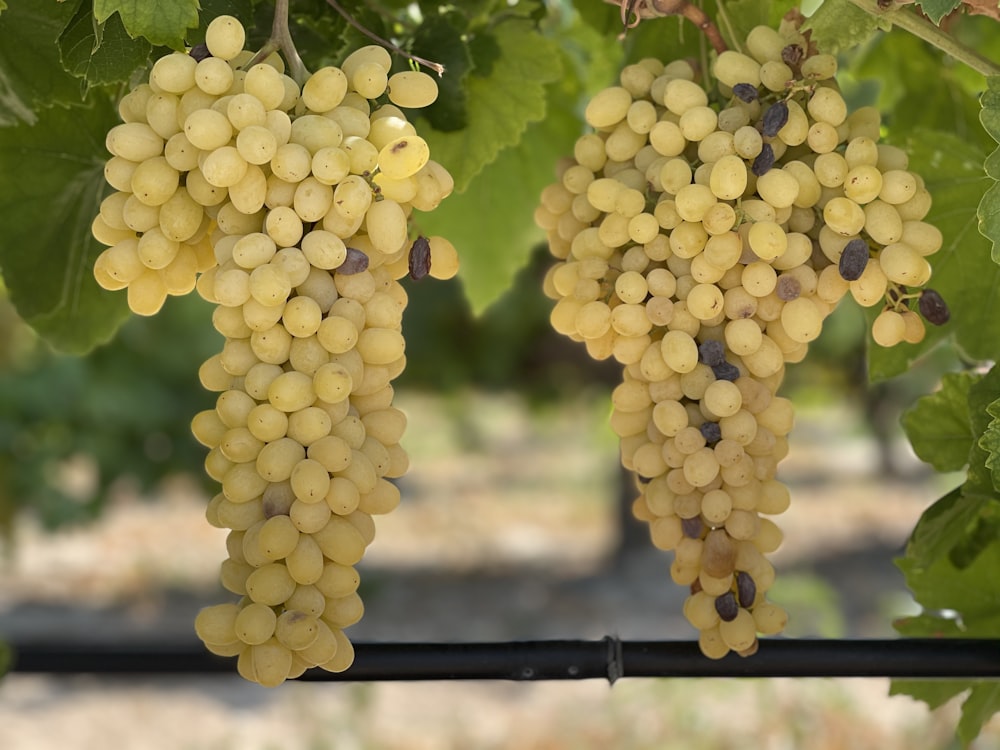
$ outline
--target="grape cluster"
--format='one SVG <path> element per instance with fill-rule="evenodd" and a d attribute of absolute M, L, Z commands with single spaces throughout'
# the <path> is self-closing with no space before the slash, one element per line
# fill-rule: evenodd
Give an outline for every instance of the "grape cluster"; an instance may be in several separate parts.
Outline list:
<path fill-rule="evenodd" d="M 557 261 L 544 278 L 544 292 L 556 302 L 551 314 L 552 327 L 584 345 L 595 359 L 615 358 L 623 367 L 623 382 L 613 391 L 612 427 L 620 437 L 622 464 L 636 473 L 639 493 L 632 512 L 648 524 L 654 546 L 673 551 L 672 580 L 691 589 L 683 613 L 700 632 L 700 649 L 711 658 L 755 652 L 758 635 L 782 631 L 787 614 L 765 598 L 775 575 L 766 555 L 778 548 L 783 536 L 771 518 L 789 507 L 789 490 L 775 477 L 793 422 L 792 403 L 777 394 L 787 363 L 801 361 L 829 313 L 848 294 L 863 306 L 884 305 L 872 328 L 879 345 L 922 339 L 923 321 L 909 306 L 914 298 L 931 323 L 948 315 L 936 292 L 912 293 L 931 277 L 927 257 L 942 246 L 941 232 L 924 221 L 931 196 L 899 148 L 879 143 L 879 115 L 869 106 L 850 114 L 835 82 L 836 58 L 816 52 L 795 29 L 759 26 L 748 35 L 743 52 L 719 53 L 711 69 L 716 85 L 708 92 L 690 62 L 646 59 L 623 68 L 618 84 L 596 94 L 584 109 L 591 131 L 579 138 L 554 183 L 544 190 L 535 216 Z"/>
<path fill-rule="evenodd" d="M 109 133 L 108 180 L 117 191 L 104 202 L 94 233 L 115 243 L 96 262 L 95 277 L 108 288 L 128 287 L 130 307 L 138 313 L 154 314 L 168 294 L 196 290 L 215 305 L 213 325 L 226 338 L 221 352 L 205 362 L 199 372 L 203 387 L 218 394 L 215 408 L 195 415 L 191 431 L 208 450 L 206 472 L 222 486 L 206 510 L 210 524 L 230 530 L 221 576 L 223 586 L 243 599 L 206 608 L 196 617 L 195 631 L 213 653 L 238 657 L 238 672 L 249 680 L 273 687 L 313 666 L 340 672 L 353 662 L 353 649 L 343 630 L 363 616 L 356 566 L 376 532 L 372 516 L 393 511 L 401 497 L 394 480 L 405 473 L 409 461 L 400 441 L 407 422 L 404 413 L 393 407 L 393 382 L 407 363 L 401 322 L 408 295 L 399 281 L 403 276 L 448 278 L 458 271 L 456 248 L 440 236 L 409 241 L 410 212 L 433 210 L 451 191 L 454 183 L 400 109 L 427 106 L 437 97 L 437 84 L 428 74 L 411 71 L 389 75 L 391 59 L 382 46 L 354 50 L 339 67 L 320 68 L 299 87 L 276 54 L 257 64 L 244 46 L 245 30 L 234 17 L 221 16 L 208 25 L 205 47 L 159 58 L 145 82 L 125 96 L 120 107 L 124 122 Z"/>

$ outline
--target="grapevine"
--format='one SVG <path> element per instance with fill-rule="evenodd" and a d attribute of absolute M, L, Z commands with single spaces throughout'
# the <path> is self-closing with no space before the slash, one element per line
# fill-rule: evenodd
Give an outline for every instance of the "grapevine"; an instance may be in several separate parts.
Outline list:
<path fill-rule="evenodd" d="M 123 122 L 108 132 L 106 178 L 112 189 L 92 227 L 96 239 L 109 246 L 94 265 L 95 278 L 107 289 L 127 289 L 129 307 L 140 315 L 156 314 L 168 296 L 197 292 L 216 305 L 212 321 L 225 340 L 223 349 L 200 367 L 201 384 L 218 395 L 215 408 L 194 415 L 191 431 L 209 451 L 204 468 L 222 487 L 206 508 L 210 524 L 230 530 L 220 581 L 241 600 L 204 608 L 195 619 L 195 631 L 212 653 L 236 657 L 241 676 L 272 687 L 313 667 L 342 672 L 353 662 L 353 647 L 343 631 L 363 616 L 356 566 L 375 535 L 373 516 L 393 511 L 401 498 L 394 480 L 406 472 L 409 460 L 400 442 L 407 420 L 393 405 L 393 382 L 407 363 L 401 323 L 408 296 L 399 281 L 403 276 L 449 278 L 458 271 L 456 249 L 441 236 L 410 240 L 410 213 L 433 210 L 454 187 L 448 171 L 435 161 L 401 108 L 421 108 L 435 100 L 438 86 L 429 74 L 413 70 L 391 74 L 391 55 L 380 45 L 361 46 L 341 62 L 309 75 L 289 44 L 286 21 L 277 13 L 274 37 L 292 64 L 289 75 L 273 44 L 258 53 L 244 49 L 246 34 L 238 19 L 221 15 L 209 24 L 204 45 L 158 58 L 145 81 L 123 97 L 119 109 Z"/>
<path fill-rule="evenodd" d="M 613 358 L 623 366 L 623 381 L 613 392 L 611 426 L 620 438 L 622 464 L 638 477 L 634 516 L 647 523 L 654 547 L 674 553 L 669 576 L 691 590 L 683 608 L 706 656 L 719 659 L 731 651 L 747 656 L 756 652 L 759 636 L 782 632 L 788 615 L 766 597 L 776 574 L 767 558 L 783 541 L 773 517 L 789 508 L 790 490 L 776 478 L 777 465 L 788 452 L 794 405 L 778 393 L 788 363 L 802 361 L 826 318 L 845 296 L 880 311 L 872 324 L 872 337 L 881 347 L 923 340 L 925 321 L 942 325 L 949 315 L 941 296 L 926 286 L 932 273 L 927 258 L 942 247 L 942 233 L 924 220 L 932 201 L 921 177 L 909 170 L 905 151 L 879 142 L 879 113 L 871 106 L 849 113 L 835 81 L 837 58 L 817 51 L 792 20 L 778 28 L 754 27 L 738 51 L 719 50 L 709 72 L 686 60 L 644 59 L 623 69 L 618 83 L 593 96 L 584 113 L 591 131 L 577 139 L 572 159 L 560 166 L 557 182 L 544 189 L 535 215 L 556 260 L 544 280 L 544 292 L 556 302 L 550 317 L 555 330 L 583 344 L 594 359 Z M 634 7 L 650 18 L 658 9 L 641 2 Z"/>

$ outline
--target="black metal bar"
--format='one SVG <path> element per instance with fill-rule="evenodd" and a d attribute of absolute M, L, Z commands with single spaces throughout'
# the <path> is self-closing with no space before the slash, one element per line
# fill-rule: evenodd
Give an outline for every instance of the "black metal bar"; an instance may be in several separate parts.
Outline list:
<path fill-rule="evenodd" d="M 617 679 L 623 677 L 870 677 L 1000 679 L 1000 640 L 970 639 L 821 640 L 763 639 L 756 654 L 745 659 L 733 654 L 716 661 L 702 656 L 696 643 L 683 641 L 623 641 L 610 637 L 598 641 L 557 640 L 480 643 L 357 643 L 355 662 L 347 672 L 336 674 L 311 669 L 301 679 L 325 681 L 513 680 Z M 209 655 L 199 644 L 80 644 L 25 643 L 13 644 L 15 673 L 173 674 L 235 673 L 234 660 Z"/>

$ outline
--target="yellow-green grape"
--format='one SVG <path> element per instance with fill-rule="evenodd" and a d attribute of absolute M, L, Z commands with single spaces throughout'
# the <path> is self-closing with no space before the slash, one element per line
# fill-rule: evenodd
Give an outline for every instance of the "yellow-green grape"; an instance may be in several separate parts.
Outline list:
<path fill-rule="evenodd" d="M 757 650 L 757 635 L 780 632 L 786 613 L 766 600 L 775 572 L 766 558 L 783 540 L 778 526 L 768 518 L 788 509 L 791 493 L 775 477 L 794 418 L 790 401 L 776 396 L 787 364 L 802 360 L 827 316 L 848 292 L 859 304 L 884 306 L 872 329 L 877 344 L 921 341 L 925 333 L 920 315 L 906 308 L 903 295 L 929 281 L 931 268 L 927 258 L 944 245 L 940 233 L 924 221 L 931 200 L 902 150 L 879 144 L 879 118 L 871 107 L 850 114 L 835 81 L 836 58 L 810 49 L 806 39 L 788 25 L 779 30 L 761 26 L 750 31 L 743 52 L 727 51 L 717 56 L 711 72 L 718 89 L 697 81 L 690 65 L 683 61 L 626 67 L 617 82 L 592 97 L 583 114 L 592 131 L 580 137 L 556 182 L 543 190 L 535 215 L 556 261 L 543 280 L 543 292 L 555 301 L 550 318 L 554 329 L 584 344 L 594 359 L 614 358 L 623 365 L 623 383 L 612 393 L 611 427 L 620 437 L 622 465 L 641 476 L 633 513 L 648 524 L 654 546 L 675 552 L 670 578 L 694 591 L 683 611 L 698 631 L 704 655 L 719 659 L 731 650 L 748 657 Z"/>
<path fill-rule="evenodd" d="M 377 163 L 381 173 L 392 179 L 404 179 L 416 174 L 428 161 L 430 157 L 430 150 L 425 140 L 415 135 L 407 135 L 395 139 L 384 145 L 379 152 Z"/>
<path fill-rule="evenodd" d="M 108 181 L 117 191 L 103 202 L 92 232 L 109 246 L 94 266 L 95 277 L 107 288 L 127 288 L 133 310 L 152 315 L 169 293 L 198 292 L 217 305 L 212 324 L 226 338 L 221 352 L 204 363 L 198 374 L 205 388 L 221 393 L 214 408 L 195 416 L 191 431 L 209 450 L 205 471 L 223 485 L 205 513 L 211 524 L 231 529 L 220 577 L 224 587 L 245 599 L 240 603 L 205 609 L 196 622 L 197 633 L 213 653 L 238 657 L 237 670 L 246 678 L 272 687 L 315 666 L 338 672 L 350 667 L 354 651 L 342 630 L 363 615 L 355 566 L 374 537 L 372 514 L 390 513 L 399 503 L 399 489 L 388 479 L 403 476 L 409 461 L 400 445 L 406 417 L 393 407 L 392 381 L 406 364 L 401 325 L 407 294 L 397 280 L 411 273 L 410 211 L 434 209 L 455 187 L 448 170 L 429 159 L 429 149 L 398 106 L 423 107 L 437 96 L 437 84 L 426 74 L 399 74 L 391 79 L 390 103 L 370 113 L 368 98 L 380 97 L 389 85 L 389 53 L 374 44 L 354 52 L 338 67 L 322 68 L 299 89 L 276 56 L 243 72 L 235 69 L 251 56 L 234 46 L 246 37 L 235 19 L 222 18 L 210 25 L 209 57 L 198 63 L 184 55 L 156 65 L 153 84 L 141 84 L 119 108 L 126 122 L 108 134 Z M 445 238 L 427 239 L 423 274 L 449 279 L 458 269 L 458 252 Z"/>
<path fill-rule="evenodd" d="M 906 322 L 902 314 L 892 309 L 884 309 L 875 319 L 872 324 L 872 335 L 875 342 L 879 345 L 885 347 L 891 347 L 905 340 L 907 331 Z"/>
<path fill-rule="evenodd" d="M 236 642 L 239 637 L 236 631 L 236 621 L 240 612 L 239 606 L 234 603 L 226 603 L 206 607 L 199 611 L 195 619 L 195 630 L 198 637 L 208 644 L 228 645 Z"/>
<path fill-rule="evenodd" d="M 239 20 L 231 16 L 223 15 L 213 19 L 206 28 L 205 43 L 212 56 L 224 60 L 231 60 L 242 52 L 246 37 L 245 31 Z"/>
<path fill-rule="evenodd" d="M 437 100 L 438 92 L 437 81 L 425 73 L 417 71 L 407 70 L 390 76 L 388 82 L 389 101 L 399 107 L 410 109 L 430 106 Z"/>
<path fill-rule="evenodd" d="M 320 631 L 318 618 L 314 615 L 295 609 L 288 609 L 276 620 L 275 636 L 282 645 L 293 651 L 299 651 L 312 645 L 318 639 Z"/>
<path fill-rule="evenodd" d="M 273 635 L 276 623 L 276 616 L 272 608 L 260 603 L 254 602 L 248 604 L 239 611 L 235 618 L 234 625 L 234 630 L 238 638 L 245 644 L 253 645 L 265 642 Z"/>
<path fill-rule="evenodd" d="M 446 238 L 442 236 L 433 236 L 429 238 L 430 250 L 430 266 L 429 275 L 437 279 L 451 279 L 459 272 L 459 254 L 454 245 Z"/>

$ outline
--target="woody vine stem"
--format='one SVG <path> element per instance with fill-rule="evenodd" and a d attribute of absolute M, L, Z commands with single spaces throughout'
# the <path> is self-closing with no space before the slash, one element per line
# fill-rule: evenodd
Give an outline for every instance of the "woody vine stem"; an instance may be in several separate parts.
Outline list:
<path fill-rule="evenodd" d="M 890 2 L 888 7 L 877 0 L 850 0 L 851 3 L 873 16 L 888 21 L 893 25 L 905 30 L 939 49 L 954 59 L 985 76 L 1000 76 L 1000 65 L 963 45 L 923 16 L 901 8 L 898 4 Z"/>
<path fill-rule="evenodd" d="M 725 51 L 727 46 L 718 28 L 702 9 L 685 0 L 605 0 L 605 2 L 620 7 L 623 24 L 626 30 L 635 27 L 641 20 L 674 15 L 683 16 L 701 30 L 717 53 Z"/>
<path fill-rule="evenodd" d="M 263 47 L 255 54 L 247 67 L 262 61 L 274 52 L 280 50 L 283 54 L 291 77 L 301 85 L 307 80 L 310 74 L 296 48 L 289 27 L 288 19 L 289 13 L 289 0 L 275 0 L 275 10 L 270 37 Z M 353 27 L 379 44 L 405 57 L 413 62 L 433 70 L 440 76 L 445 73 L 445 66 L 409 53 L 398 46 L 374 33 L 359 23 L 334 0 L 327 0 L 327 3 Z"/>

